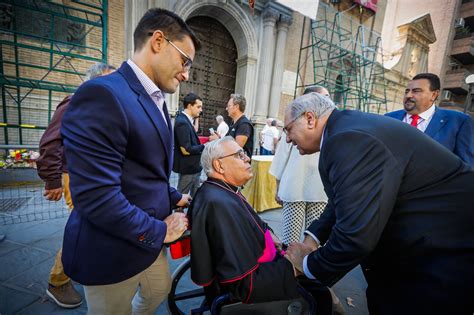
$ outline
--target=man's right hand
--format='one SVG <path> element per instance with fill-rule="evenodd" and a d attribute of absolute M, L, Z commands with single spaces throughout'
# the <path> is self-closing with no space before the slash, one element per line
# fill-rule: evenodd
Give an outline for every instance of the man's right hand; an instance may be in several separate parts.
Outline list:
<path fill-rule="evenodd" d="M 59 201 L 61 198 L 63 193 L 63 189 L 61 186 L 60 188 L 52 189 L 45 189 L 44 193 L 43 194 L 47 200 L 52 201 Z"/>
<path fill-rule="evenodd" d="M 211 134 L 209 137 L 209 141 L 213 141 L 219 139 L 219 137 L 217 133 L 213 133 L 215 134 Z"/>
<path fill-rule="evenodd" d="M 186 230 L 188 226 L 188 220 L 185 214 L 181 212 L 176 212 L 165 218 L 163 222 L 167 225 L 167 229 L 165 238 L 163 243 L 170 243 L 178 239 Z"/>

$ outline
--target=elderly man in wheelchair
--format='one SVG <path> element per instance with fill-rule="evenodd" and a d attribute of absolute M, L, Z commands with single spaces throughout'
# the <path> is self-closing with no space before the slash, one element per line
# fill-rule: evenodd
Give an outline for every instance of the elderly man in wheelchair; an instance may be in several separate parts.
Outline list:
<path fill-rule="evenodd" d="M 291 311 L 291 301 L 303 301 L 305 313 L 331 314 L 332 304 L 331 295 L 326 287 L 321 286 L 317 281 L 308 279 L 303 276 L 296 277 L 294 269 L 290 261 L 285 258 L 281 243 L 269 227 L 256 213 L 241 194 L 239 189 L 253 176 L 249 158 L 232 137 L 224 137 L 207 145 L 202 154 L 201 163 L 208 178 L 199 189 L 188 212 L 192 228 L 191 239 L 191 278 L 195 283 L 204 287 L 206 298 L 209 304 L 218 297 L 226 296 L 232 302 L 238 302 L 241 308 L 238 314 L 261 308 L 263 313 L 274 314 L 281 313 L 271 307 L 288 309 L 289 314 L 300 313 Z"/>

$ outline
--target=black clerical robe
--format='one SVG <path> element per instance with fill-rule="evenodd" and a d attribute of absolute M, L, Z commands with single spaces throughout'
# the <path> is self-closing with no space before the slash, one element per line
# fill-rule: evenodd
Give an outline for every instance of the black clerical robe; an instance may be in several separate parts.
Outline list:
<path fill-rule="evenodd" d="M 235 300 L 250 303 L 297 298 L 300 297 L 291 263 L 279 254 L 272 262 L 258 263 L 259 259 L 262 255 L 265 248 L 265 238 L 264 234 L 268 227 L 260 218 L 242 196 L 237 192 L 237 188 L 218 180 L 209 179 L 199 189 L 188 212 L 192 227 L 191 240 L 191 278 L 196 284 L 212 288 L 216 295 L 229 292 Z"/>

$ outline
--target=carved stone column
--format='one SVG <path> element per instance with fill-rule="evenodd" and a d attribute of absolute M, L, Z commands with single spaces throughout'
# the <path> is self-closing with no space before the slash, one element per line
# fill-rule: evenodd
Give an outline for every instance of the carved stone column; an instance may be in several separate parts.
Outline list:
<path fill-rule="evenodd" d="M 245 55 L 237 60 L 237 64 L 236 83 L 235 92 L 243 95 L 246 97 L 247 103 L 245 114 L 249 117 L 253 117 L 255 110 L 255 92 L 256 88 L 255 79 L 257 59 L 253 57 Z"/>
<path fill-rule="evenodd" d="M 148 9 L 148 1 L 141 1 L 137 2 L 132 0 L 125 0 L 125 13 L 126 11 L 125 18 L 125 49 L 126 59 L 130 58 L 133 54 L 134 47 L 133 46 L 133 33 L 139 21 Z"/>
<path fill-rule="evenodd" d="M 267 8 L 263 13 L 263 36 L 260 48 L 259 72 L 258 81 L 256 81 L 258 91 L 257 94 L 255 108 L 255 119 L 267 117 L 271 83 L 272 71 L 275 47 L 275 38 L 274 34 L 275 24 L 279 17 L 279 12 L 271 8 Z"/>
<path fill-rule="evenodd" d="M 275 58 L 273 68 L 273 74 L 271 90 L 270 95 L 270 101 L 268 111 L 269 117 L 277 118 L 279 113 L 280 100 L 281 96 L 283 74 L 284 70 L 285 50 L 287 36 L 289 27 L 292 22 L 291 16 L 282 16 L 278 24 L 277 31 L 277 37 L 275 53 Z"/>

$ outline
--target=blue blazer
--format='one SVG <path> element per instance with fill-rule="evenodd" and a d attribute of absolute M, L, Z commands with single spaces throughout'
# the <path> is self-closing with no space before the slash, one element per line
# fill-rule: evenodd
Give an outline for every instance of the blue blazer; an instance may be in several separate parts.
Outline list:
<path fill-rule="evenodd" d="M 162 220 L 171 213 L 171 209 L 183 196 L 168 184 L 173 160 L 172 152 L 173 134 L 166 103 L 163 107 L 166 122 L 155 104 L 149 96 L 128 64 L 124 62 L 119 70 L 109 75 L 85 82 L 74 95 L 62 121 L 62 133 L 70 177 L 70 186 L 74 207 L 65 228 L 62 259 L 65 273 L 74 280 L 85 285 L 103 285 L 116 283 L 130 278 L 150 266 L 160 253 L 166 233 L 166 225 Z"/>
<path fill-rule="evenodd" d="M 458 156 L 469 165 L 474 166 L 474 123 L 472 118 L 465 114 L 457 111 L 443 109 L 436 107 L 434 115 L 425 132 L 430 137 L 444 146 L 449 150 Z M 405 109 L 396 111 L 385 114 L 385 115 L 402 121 L 406 113 Z"/>

